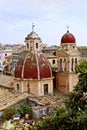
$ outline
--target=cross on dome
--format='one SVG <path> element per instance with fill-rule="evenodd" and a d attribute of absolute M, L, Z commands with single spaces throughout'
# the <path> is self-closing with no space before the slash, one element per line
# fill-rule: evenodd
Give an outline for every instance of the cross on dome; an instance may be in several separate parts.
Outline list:
<path fill-rule="evenodd" d="M 32 23 L 32 32 L 34 32 L 34 27 L 35 27 L 34 23 Z"/>
<path fill-rule="evenodd" d="M 67 32 L 69 32 L 69 26 L 67 24 Z"/>

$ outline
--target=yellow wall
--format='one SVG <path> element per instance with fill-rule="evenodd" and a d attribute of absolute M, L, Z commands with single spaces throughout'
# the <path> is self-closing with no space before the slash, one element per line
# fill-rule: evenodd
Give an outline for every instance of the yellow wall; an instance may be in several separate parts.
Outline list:
<path fill-rule="evenodd" d="M 49 78 L 48 78 L 40 80 L 28 80 L 30 81 L 27 80 L 15 79 L 15 88 L 14 86 L 16 93 L 17 91 L 17 85 L 18 83 L 20 87 L 20 91 L 19 92 L 21 93 L 26 92 L 36 95 L 40 96 L 44 95 L 44 84 L 48 84 L 48 93 L 51 94 L 53 93 L 53 77 Z M 29 90 L 28 88 L 29 86 Z"/>
<path fill-rule="evenodd" d="M 58 73 L 57 78 L 58 76 L 58 81 L 57 79 L 58 84 L 57 89 L 61 91 L 66 94 L 72 91 L 74 87 L 74 85 L 75 87 L 78 81 L 78 75 L 77 75 L 74 73 L 64 73 L 66 74 L 62 73 Z"/>

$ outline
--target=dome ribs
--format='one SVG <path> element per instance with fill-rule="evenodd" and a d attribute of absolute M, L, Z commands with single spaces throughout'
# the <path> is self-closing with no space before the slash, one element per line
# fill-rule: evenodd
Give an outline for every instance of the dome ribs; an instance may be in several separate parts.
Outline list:
<path fill-rule="evenodd" d="M 26 51 L 26 55 L 25 55 L 22 57 L 21 58 L 22 54 L 20 57 L 20 61 L 19 59 L 17 66 L 15 70 L 15 78 L 20 78 L 27 79 L 31 78 L 29 79 L 33 78 L 31 79 L 36 79 L 40 80 L 40 79 L 52 77 L 52 73 L 50 64 L 48 60 L 42 53 L 38 53 L 34 52 L 30 51 L 32 52 L 28 52 L 28 54 Z"/>

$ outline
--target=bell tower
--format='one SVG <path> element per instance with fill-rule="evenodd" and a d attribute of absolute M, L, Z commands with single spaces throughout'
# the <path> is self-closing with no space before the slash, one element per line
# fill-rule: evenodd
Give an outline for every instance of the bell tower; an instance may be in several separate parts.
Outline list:
<path fill-rule="evenodd" d="M 28 51 L 30 51 L 32 47 L 32 51 L 33 50 L 37 52 L 43 51 L 42 50 L 42 45 L 41 47 L 42 43 L 41 39 L 38 35 L 38 33 L 37 35 L 35 31 L 34 33 L 34 28 L 35 26 L 32 22 L 32 32 L 30 32 L 30 35 L 29 33 L 25 39 L 26 47 L 27 52 Z"/>
<path fill-rule="evenodd" d="M 68 29 L 67 32 L 62 36 L 61 41 L 61 46 L 59 50 L 57 51 L 58 67 L 57 80 L 58 78 L 57 82 L 58 80 L 57 84 L 58 83 L 57 89 L 61 91 L 66 94 L 72 91 L 74 86 L 76 86 L 76 85 L 78 81 L 78 77 L 76 73 L 75 72 L 75 68 L 76 64 L 79 64 L 80 60 L 80 54 L 76 46 L 76 42 L 75 38 L 69 31 Z"/>

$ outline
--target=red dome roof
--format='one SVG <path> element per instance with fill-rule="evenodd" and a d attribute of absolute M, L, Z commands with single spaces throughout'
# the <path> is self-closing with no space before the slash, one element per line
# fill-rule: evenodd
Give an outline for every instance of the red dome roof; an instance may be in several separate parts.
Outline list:
<path fill-rule="evenodd" d="M 20 58 L 17 64 L 17 67 L 16 67 L 14 75 L 15 75 L 15 78 L 21 78 L 28 79 L 30 78 L 35 79 L 39 79 L 52 77 L 52 73 L 50 64 L 47 58 L 41 53 L 33 53 L 35 52 L 26 53 L 24 52 L 20 57 Z"/>
<path fill-rule="evenodd" d="M 61 39 L 61 44 L 66 43 L 76 43 L 75 37 L 70 33 L 69 32 L 68 30 L 67 33 L 64 34 Z"/>

